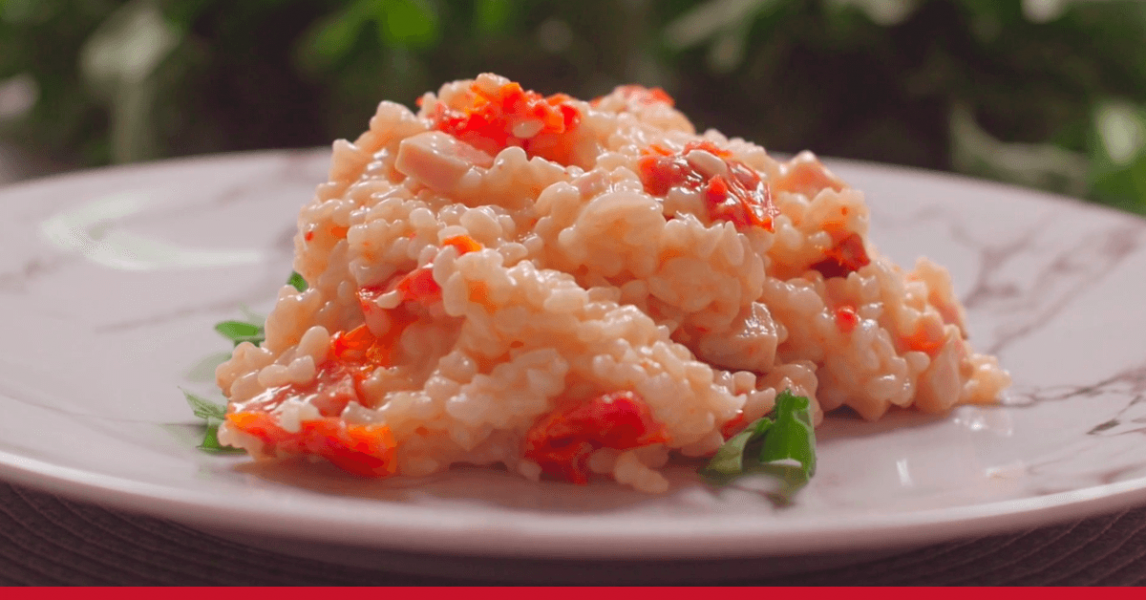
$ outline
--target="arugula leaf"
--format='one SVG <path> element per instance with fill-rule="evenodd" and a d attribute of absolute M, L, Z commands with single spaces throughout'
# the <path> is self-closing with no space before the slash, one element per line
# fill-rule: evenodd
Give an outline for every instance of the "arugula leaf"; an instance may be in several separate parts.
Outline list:
<path fill-rule="evenodd" d="M 295 288 L 298 292 L 303 292 L 308 289 L 308 285 L 305 279 L 300 274 L 293 270 L 287 282 L 287 283 Z"/>
<path fill-rule="evenodd" d="M 233 453 L 244 453 L 244 449 L 222 445 L 218 440 L 217 434 L 220 423 L 216 423 L 209 420 L 207 424 L 203 440 L 198 447 L 200 450 L 212 453 L 228 454 Z"/>
<path fill-rule="evenodd" d="M 745 430 L 729 439 L 699 473 L 713 485 L 724 485 L 741 476 L 753 474 L 769 475 L 783 484 L 779 491 L 770 497 L 778 504 L 787 504 L 794 493 L 804 486 L 815 471 L 816 462 L 814 449 L 815 441 L 810 408 L 811 404 L 807 397 L 793 395 L 789 389 L 777 396 L 775 406 L 770 414 L 750 424 Z"/>
<path fill-rule="evenodd" d="M 773 413 L 776 415 L 774 424 L 764 441 L 759 457 L 760 463 L 770 463 L 790 459 L 800 464 L 803 471 L 805 480 L 811 477 L 815 471 L 816 462 L 814 450 L 815 440 L 814 430 L 811 420 L 809 399 L 803 396 L 794 396 L 788 389 L 778 395 Z"/>
<path fill-rule="evenodd" d="M 226 406 L 220 404 L 214 403 L 201 397 L 181 389 L 195 416 L 205 420 L 210 420 L 212 419 L 221 420 L 225 419 Z"/>
<path fill-rule="evenodd" d="M 224 337 L 232 341 L 236 346 L 244 341 L 248 341 L 256 345 L 260 345 L 265 339 L 265 333 L 263 325 L 252 322 L 245 321 L 229 320 L 215 324 L 215 330 Z"/>
<path fill-rule="evenodd" d="M 225 418 L 226 412 L 226 406 L 213 402 L 181 389 L 195 416 L 205 421 L 204 437 L 198 448 L 204 451 L 215 453 L 243 453 L 242 449 L 222 445 L 218 440 L 217 434 L 219 426 Z"/>
<path fill-rule="evenodd" d="M 774 422 L 765 416 L 748 425 L 746 429 L 725 442 L 702 471 L 702 474 L 712 478 L 734 477 L 743 473 L 744 469 L 743 459 L 748 445 L 752 442 L 761 438 Z"/>

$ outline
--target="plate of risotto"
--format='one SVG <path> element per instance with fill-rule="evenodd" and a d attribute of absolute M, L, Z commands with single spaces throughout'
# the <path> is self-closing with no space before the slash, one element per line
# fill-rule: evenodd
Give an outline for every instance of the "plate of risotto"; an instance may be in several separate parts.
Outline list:
<path fill-rule="evenodd" d="M 0 257 L 0 301 L 6 316 L 0 358 L 0 475 L 11 481 L 213 529 L 240 540 L 272 539 L 454 556 L 608 559 L 790 556 L 909 546 L 1050 523 L 1146 503 L 1146 314 L 1133 308 L 1146 289 L 1146 225 L 1140 218 L 1048 195 L 949 175 L 798 154 L 781 158 L 750 141 L 697 129 L 660 89 L 630 85 L 591 100 L 537 93 L 497 75 L 485 74 L 425 93 L 413 108 L 383 100 L 361 136 L 324 150 L 225 155 L 71 174 L 0 190 L 4 252 Z"/>

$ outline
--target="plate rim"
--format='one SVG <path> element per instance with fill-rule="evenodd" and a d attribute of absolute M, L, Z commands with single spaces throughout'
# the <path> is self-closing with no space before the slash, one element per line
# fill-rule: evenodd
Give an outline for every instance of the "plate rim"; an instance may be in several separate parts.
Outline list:
<path fill-rule="evenodd" d="M 454 556 L 529 557 L 551 559 L 621 558 L 692 559 L 709 558 L 791 556 L 930 545 L 963 538 L 995 535 L 1098 516 L 1139 506 L 1146 501 L 1146 477 L 1040 496 L 953 507 L 817 519 L 800 519 L 800 527 L 785 527 L 782 518 L 766 522 L 781 527 L 754 531 L 732 516 L 711 520 L 709 530 L 696 530 L 681 523 L 651 535 L 636 535 L 617 529 L 615 520 L 594 528 L 592 521 L 575 517 L 531 516 L 526 527 L 442 526 L 440 521 L 428 530 L 425 525 L 436 516 L 431 508 L 392 505 L 385 511 L 373 511 L 369 523 L 355 523 L 306 510 L 277 508 L 273 513 L 257 511 L 257 506 L 237 508 L 206 492 L 180 489 L 67 467 L 0 451 L 0 477 L 6 481 L 69 498 L 209 529 L 213 528 L 299 542 L 306 541 L 389 550 L 441 553 Z M 337 498 L 350 504 L 378 502 L 357 498 Z M 280 525 L 285 518 L 297 520 L 288 531 Z M 667 545 L 665 541 L 689 540 L 689 546 Z M 398 535 L 389 540 L 376 537 L 381 531 Z M 561 548 L 554 548 L 553 536 L 560 537 Z M 14 462 L 40 466 L 34 470 Z M 529 527 L 542 522 L 540 531 Z"/>

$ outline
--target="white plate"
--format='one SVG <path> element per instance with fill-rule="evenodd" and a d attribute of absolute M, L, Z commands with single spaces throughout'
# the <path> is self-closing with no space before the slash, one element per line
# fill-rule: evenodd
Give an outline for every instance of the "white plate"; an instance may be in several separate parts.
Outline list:
<path fill-rule="evenodd" d="M 686 466 L 671 471 L 673 489 L 663 496 L 646 496 L 604 481 L 583 488 L 554 482 L 534 484 L 498 472 L 460 469 L 424 481 L 362 481 L 325 467 L 271 468 L 253 466 L 246 458 L 211 456 L 195 450 L 195 423 L 178 388 L 213 394 L 204 360 L 229 346 L 211 330 L 215 321 L 240 316 L 240 304 L 264 311 L 289 272 L 296 211 L 326 174 L 326 151 L 221 156 L 69 175 L 0 190 L 0 332 L 0 475 L 14 482 L 244 536 L 437 554 L 582 559 L 759 557 L 883 548 L 1028 527 L 1146 503 L 1146 315 L 1146 224 L 1138 218 L 1018 189 L 938 174 L 842 161 L 828 161 L 842 177 L 869 193 L 875 244 L 902 264 L 923 253 L 948 266 L 968 307 L 972 340 L 978 349 L 997 353 L 1016 381 L 1004 407 L 964 407 L 941 419 L 900 412 L 873 425 L 849 418 L 833 418 L 820 430 L 819 473 L 789 509 L 775 509 L 749 485 L 715 491 L 700 484 Z"/>

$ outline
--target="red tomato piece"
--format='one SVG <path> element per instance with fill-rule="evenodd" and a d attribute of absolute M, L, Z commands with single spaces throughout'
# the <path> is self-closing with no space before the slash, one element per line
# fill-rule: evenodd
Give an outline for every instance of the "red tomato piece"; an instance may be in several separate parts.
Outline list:
<path fill-rule="evenodd" d="M 820 272 L 825 278 L 844 277 L 864 266 L 870 264 L 870 259 L 865 250 L 862 238 L 856 233 L 852 233 L 840 239 L 832 248 L 827 250 L 825 259 L 811 266 L 811 268 Z"/>
<path fill-rule="evenodd" d="M 770 231 L 774 228 L 772 220 L 779 212 L 774 205 L 769 185 L 753 170 L 742 163 L 730 158 L 731 153 L 716 146 L 711 141 L 691 142 L 679 153 L 672 153 L 656 144 L 644 150 L 644 155 L 638 162 L 639 173 L 646 192 L 654 196 L 663 197 L 673 188 L 681 188 L 692 191 L 703 191 L 710 220 L 722 220 L 732 222 L 737 228 L 760 227 Z M 685 156 L 693 150 L 704 150 L 723 160 L 728 168 L 728 176 L 718 175 L 707 177 L 695 169 Z"/>
<path fill-rule="evenodd" d="M 663 427 L 656 423 L 643 399 L 635 392 L 621 391 L 601 395 L 565 410 L 551 413 L 537 422 L 526 435 L 524 456 L 537 462 L 544 472 L 577 484 L 586 484 L 589 478 L 588 457 L 594 450 L 602 448 L 625 450 L 669 441 Z"/>
<path fill-rule="evenodd" d="M 367 477 L 384 477 L 396 473 L 395 452 L 396 444 L 388 427 L 381 425 L 347 425 L 335 416 L 301 422 L 299 432 L 289 432 L 276 423 L 273 416 L 264 412 L 238 412 L 227 415 L 227 420 L 232 427 L 257 438 L 281 452 L 292 454 L 315 454 L 323 457 L 339 468 L 356 475 Z"/>
<path fill-rule="evenodd" d="M 838 328 L 845 334 L 851 333 L 860 324 L 860 319 L 854 308 L 849 305 L 842 305 L 835 310 L 835 320 Z"/>
<path fill-rule="evenodd" d="M 568 136 L 580 124 L 581 112 L 571 104 L 572 98 L 562 93 L 545 98 L 533 91 L 526 91 L 515 81 L 502 86 L 494 95 L 489 95 L 477 85 L 472 86 L 473 103 L 462 111 L 439 104 L 433 117 L 434 127 L 492 155 L 509 146 L 523 147 L 530 156 L 538 156 L 567 165 L 572 152 L 571 141 Z M 540 129 L 532 135 L 524 138 L 516 135 L 515 126 L 526 121 L 539 121 Z"/>
<path fill-rule="evenodd" d="M 345 332 L 338 332 L 332 337 L 330 355 L 332 360 L 340 363 L 357 366 L 388 366 L 390 362 L 391 347 L 408 323 L 404 319 L 392 318 L 390 330 L 383 336 L 379 337 L 375 336 L 368 327 L 364 324 Z"/>
<path fill-rule="evenodd" d="M 563 104 L 556 105 L 562 116 L 563 126 L 563 132 L 570 131 L 580 124 L 581 117 L 581 113 L 574 107 L 568 104 L 561 103 Z"/>
<path fill-rule="evenodd" d="M 369 369 L 365 369 L 360 365 L 341 363 L 327 360 L 319 369 L 314 384 L 303 389 L 296 388 L 291 395 L 315 395 L 310 403 L 316 407 L 322 415 L 332 417 L 340 415 L 351 401 L 362 403 L 363 395 L 359 388 L 360 383 L 369 375 Z"/>
<path fill-rule="evenodd" d="M 738 180 L 731 184 L 722 176 L 717 175 L 710 179 L 705 189 L 705 198 L 710 217 L 714 220 L 723 220 L 731 222 L 741 229 L 752 226 L 758 226 L 772 231 L 772 216 L 767 209 L 772 203 L 769 187 L 758 179 L 753 187 L 737 186 Z"/>
<path fill-rule="evenodd" d="M 934 357 L 944 345 L 946 342 L 946 336 L 944 331 L 942 325 L 932 325 L 930 328 L 922 324 L 912 334 L 901 338 L 901 343 L 906 349 L 923 352 Z"/>
<path fill-rule="evenodd" d="M 725 423 L 721 428 L 721 433 L 725 440 L 730 438 L 741 431 L 748 423 L 742 410 L 737 412 L 736 416 Z"/>
<path fill-rule="evenodd" d="M 459 256 L 472 252 L 478 251 L 482 249 L 482 245 L 466 235 L 459 235 L 448 238 L 442 242 L 442 246 L 451 246 L 457 249 Z"/>
<path fill-rule="evenodd" d="M 332 359 L 341 362 L 365 362 L 367 351 L 375 343 L 376 339 L 367 327 L 363 325 L 351 330 L 343 332 L 337 332 L 332 336 L 330 354 Z"/>
<path fill-rule="evenodd" d="M 404 302 L 416 301 L 425 304 L 429 304 L 441 298 L 441 288 L 433 278 L 432 265 L 428 265 L 410 272 L 397 282 L 396 288 L 399 292 Z"/>
<path fill-rule="evenodd" d="M 242 405 L 241 411 L 269 411 L 291 398 L 304 397 L 325 416 L 338 416 L 351 401 L 366 404 L 360 386 L 376 366 L 389 364 L 390 345 L 387 340 L 376 339 L 364 325 L 347 332 L 337 332 L 332 338 L 327 360 L 318 365 L 314 379 L 306 384 L 290 384 L 269 389 L 252 400 Z"/>
<path fill-rule="evenodd" d="M 639 173 L 646 192 L 653 196 L 664 197 L 673 187 L 681 187 L 694 190 L 699 188 L 704 182 L 703 176 L 698 173 L 680 156 L 665 156 L 657 154 L 643 157 L 638 162 Z"/>

